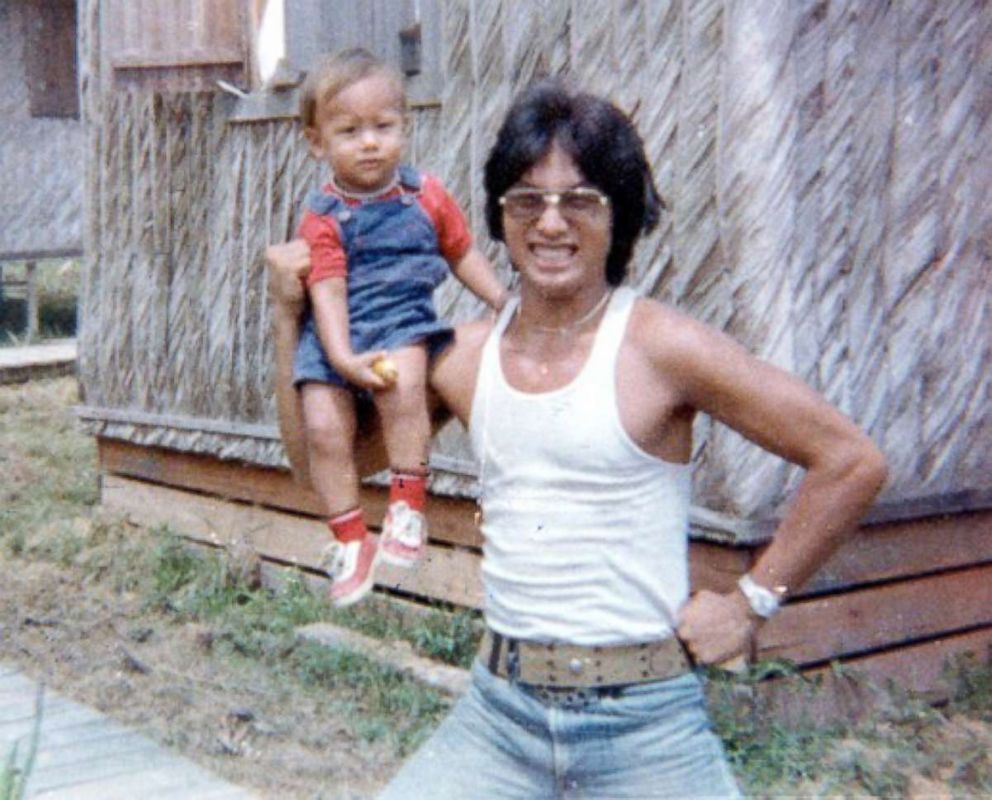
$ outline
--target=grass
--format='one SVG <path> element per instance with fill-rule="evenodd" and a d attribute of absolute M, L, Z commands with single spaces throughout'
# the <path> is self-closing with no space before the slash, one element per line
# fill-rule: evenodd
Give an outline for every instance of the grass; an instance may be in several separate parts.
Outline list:
<path fill-rule="evenodd" d="M 10 750 L 6 759 L 0 769 L 0 800 L 21 800 L 25 795 L 28 781 L 33 770 L 39 744 L 43 709 L 43 688 L 39 687 L 36 697 L 34 718 L 31 731 L 28 739 L 28 748 L 26 756 L 22 760 L 19 756 L 18 741 Z"/>
<path fill-rule="evenodd" d="M 954 687 L 948 700 L 936 706 L 892 685 L 888 689 L 888 702 L 875 711 L 864 711 L 859 719 L 819 723 L 806 716 L 785 722 L 779 705 L 773 706 L 759 689 L 766 678 L 778 677 L 789 703 L 801 707 L 823 689 L 820 681 L 805 678 L 782 662 L 758 664 L 742 676 L 713 672 L 709 681 L 710 707 L 716 729 L 724 743 L 727 754 L 749 797 L 760 798 L 799 797 L 878 797 L 883 798 L 931 796 L 936 789 L 956 798 L 992 797 L 992 678 L 992 664 L 965 657 L 947 666 L 947 685 Z M 857 675 L 838 667 L 837 673 L 856 683 Z"/>
<path fill-rule="evenodd" d="M 446 699 L 391 669 L 354 652 L 298 641 L 294 628 L 318 620 L 329 620 L 375 636 L 409 640 L 419 653 L 465 667 L 471 662 L 481 627 L 477 613 L 434 610 L 412 621 L 408 611 L 382 599 L 343 611 L 333 610 L 301 580 L 291 579 L 278 592 L 265 589 L 237 555 L 193 549 L 167 528 L 141 534 L 98 512 L 96 455 L 92 441 L 78 433 L 66 409 L 76 398 L 71 380 L 63 379 L 0 389 L 0 473 L 0 558 L 37 559 L 82 571 L 88 582 L 137 596 L 149 615 L 164 616 L 171 624 L 198 623 L 211 632 L 211 657 L 264 666 L 274 686 L 291 687 L 346 723 L 356 739 L 385 742 L 399 753 L 407 753 L 431 731 L 448 708 Z M 921 797 L 920 782 L 930 781 L 956 798 L 992 797 L 992 666 L 964 658 L 948 666 L 947 682 L 955 689 L 948 701 L 938 707 L 894 690 L 887 715 L 829 724 L 800 719 L 787 724 L 762 697 L 759 687 L 771 677 L 783 681 L 797 703 L 816 695 L 818 683 L 801 678 L 785 663 L 764 663 L 737 677 L 714 673 L 708 685 L 714 723 L 746 791 L 750 797 Z M 2 780 L 12 781 L 9 766 Z"/>
<path fill-rule="evenodd" d="M 79 261 L 61 259 L 38 262 L 37 273 L 39 304 L 39 337 L 43 339 L 71 337 L 75 335 L 77 327 L 77 302 L 81 278 L 81 265 Z M 18 346 L 26 343 L 26 302 L 23 289 L 0 288 L 0 346 Z M 20 262 L 1 264 L 4 281 L 22 281 L 25 275 L 25 264 Z"/>
<path fill-rule="evenodd" d="M 224 555 L 198 553 L 164 528 L 156 533 L 157 544 L 149 558 L 150 585 L 142 592 L 149 607 L 172 615 L 178 621 L 206 622 L 213 632 L 213 649 L 230 659 L 250 659 L 264 664 L 276 679 L 296 684 L 316 693 L 330 692 L 334 698 L 331 707 L 343 719 L 355 720 L 354 733 L 364 740 L 387 739 L 401 754 L 409 751 L 432 729 L 447 708 L 447 702 L 438 694 L 394 670 L 350 650 L 325 647 L 296 639 L 296 627 L 329 617 L 330 609 L 325 601 L 312 593 L 301 579 L 291 580 L 277 593 L 248 582 Z"/>
<path fill-rule="evenodd" d="M 403 754 L 416 745 L 437 723 L 449 703 L 439 693 L 358 654 L 296 641 L 295 626 L 332 617 L 331 607 L 300 580 L 292 580 L 279 592 L 268 591 L 239 569 L 235 559 L 193 548 L 165 528 L 139 536 L 120 521 L 102 516 L 95 507 L 98 500 L 96 457 L 93 441 L 76 430 L 67 407 L 77 399 L 71 379 L 0 388 L 0 436 L 6 445 L 0 452 L 0 469 L 6 477 L 0 486 L 0 557 L 39 560 L 82 571 L 87 581 L 139 596 L 148 613 L 163 615 L 174 623 L 201 622 L 212 630 L 212 653 L 229 660 L 250 659 L 265 666 L 274 680 L 328 701 L 327 689 L 334 690 L 329 705 L 353 725 L 355 735 L 367 740 L 382 739 Z M 442 640 L 432 621 L 420 636 Z"/>

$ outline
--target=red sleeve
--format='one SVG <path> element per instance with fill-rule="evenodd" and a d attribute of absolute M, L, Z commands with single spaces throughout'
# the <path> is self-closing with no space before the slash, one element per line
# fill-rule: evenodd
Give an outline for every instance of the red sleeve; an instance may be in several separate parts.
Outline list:
<path fill-rule="evenodd" d="M 451 265 L 457 264 L 467 253 L 473 244 L 471 233 L 464 215 L 456 202 L 447 191 L 439 179 L 425 173 L 420 198 L 422 206 L 434 224 L 437 234 L 440 253 Z"/>
<path fill-rule="evenodd" d="M 341 243 L 340 232 L 337 223 L 333 218 L 307 211 L 304 215 L 299 228 L 299 236 L 306 240 L 310 247 L 311 267 L 306 279 L 306 285 L 308 289 L 318 282 L 331 277 L 347 277 L 347 264 L 345 251 Z"/>

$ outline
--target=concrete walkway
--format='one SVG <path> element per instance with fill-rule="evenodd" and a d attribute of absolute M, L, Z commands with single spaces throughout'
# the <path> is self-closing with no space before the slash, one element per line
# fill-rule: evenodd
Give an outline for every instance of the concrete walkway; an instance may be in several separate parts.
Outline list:
<path fill-rule="evenodd" d="M 225 781 L 185 758 L 171 752 L 145 736 L 111 721 L 94 710 L 45 689 L 41 696 L 41 709 L 36 751 L 24 795 L 25 799 L 66 800 L 246 800 L 259 796 Z M 0 769 L 4 768 L 16 747 L 15 765 L 22 770 L 31 754 L 39 700 L 39 685 L 14 668 L 0 664 Z"/>
<path fill-rule="evenodd" d="M 77 355 L 76 339 L 61 339 L 49 341 L 35 345 L 0 347 L 0 384 L 21 383 L 31 379 L 70 374 L 74 371 Z"/>

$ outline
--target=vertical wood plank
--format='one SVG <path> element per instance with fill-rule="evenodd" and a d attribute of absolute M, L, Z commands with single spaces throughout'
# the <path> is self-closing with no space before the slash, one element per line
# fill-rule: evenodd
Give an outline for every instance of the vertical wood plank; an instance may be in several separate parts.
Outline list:
<path fill-rule="evenodd" d="M 678 267 L 674 260 L 674 227 L 675 204 L 679 198 L 675 188 L 675 179 L 682 71 L 683 51 L 681 12 L 682 4 L 676 0 L 667 0 L 643 9 L 641 17 L 641 51 L 645 60 L 642 67 L 638 69 L 638 107 L 634 120 L 644 140 L 646 153 L 654 172 L 656 183 L 668 209 L 662 213 L 657 234 L 639 245 L 632 274 L 637 285 L 646 293 L 668 302 L 673 302 L 672 289 L 674 274 Z"/>
<path fill-rule="evenodd" d="M 853 104 L 856 36 L 859 23 L 856 0 L 840 0 L 828 4 L 826 22 L 826 58 L 823 91 L 823 157 L 820 194 L 821 199 L 820 244 L 814 269 L 815 315 L 819 348 L 817 371 L 817 385 L 827 398 L 847 413 L 851 412 L 850 344 L 846 336 L 847 297 L 854 288 L 849 280 L 852 256 L 852 165 L 854 120 L 859 111 Z"/>
<path fill-rule="evenodd" d="M 859 7 L 853 94 L 856 110 L 851 156 L 852 246 L 850 285 L 858 288 L 849 296 L 846 337 L 851 344 L 851 415 L 879 441 L 884 430 L 887 399 L 884 359 L 884 280 L 881 265 L 885 256 L 886 227 L 889 211 L 887 187 L 895 116 L 895 95 L 894 72 L 896 11 L 892 5 L 870 4 Z"/>
<path fill-rule="evenodd" d="M 787 370 L 795 367 L 790 309 L 793 290 L 791 268 L 796 237 L 796 164 L 797 110 L 793 88 L 795 80 L 790 52 L 795 32 L 794 4 L 785 1 L 772 5 L 739 4 L 728 6 L 722 45 L 721 95 L 719 99 L 718 162 L 717 186 L 722 238 L 730 263 L 747 267 L 733 271 L 733 314 L 725 323 L 730 332 L 755 354 Z M 723 469 L 734 463 L 735 479 L 720 486 L 721 501 L 740 513 L 746 508 L 760 516 L 768 516 L 780 501 L 787 472 L 782 461 L 758 449 L 725 426 L 714 427 L 705 446 Z M 705 291 L 699 298 L 709 310 L 718 296 Z"/>
<path fill-rule="evenodd" d="M 937 197 L 939 174 L 938 160 L 945 157 L 937 148 L 937 108 L 936 79 L 939 57 L 940 25 L 936 0 L 923 0 L 898 6 L 895 63 L 895 119 L 889 181 L 890 211 L 887 221 L 888 236 L 883 257 L 886 348 L 884 360 L 888 390 L 882 446 L 888 456 L 892 475 L 890 490 L 902 495 L 925 475 L 921 474 L 923 381 L 926 370 L 934 356 L 930 333 L 937 311 L 934 294 L 936 276 L 938 228 Z"/>

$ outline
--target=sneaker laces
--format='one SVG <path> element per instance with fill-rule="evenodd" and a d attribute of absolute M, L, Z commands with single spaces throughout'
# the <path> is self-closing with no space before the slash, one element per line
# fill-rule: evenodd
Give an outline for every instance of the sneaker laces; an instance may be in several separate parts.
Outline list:
<path fill-rule="evenodd" d="M 322 569 L 334 580 L 344 572 L 346 565 L 346 549 L 343 543 L 333 540 L 324 547 L 321 553 L 318 566 Z"/>
<path fill-rule="evenodd" d="M 390 534 L 391 538 L 410 548 L 417 548 L 422 544 L 423 518 L 422 514 L 413 511 L 405 501 L 398 501 L 390 506 Z"/>

